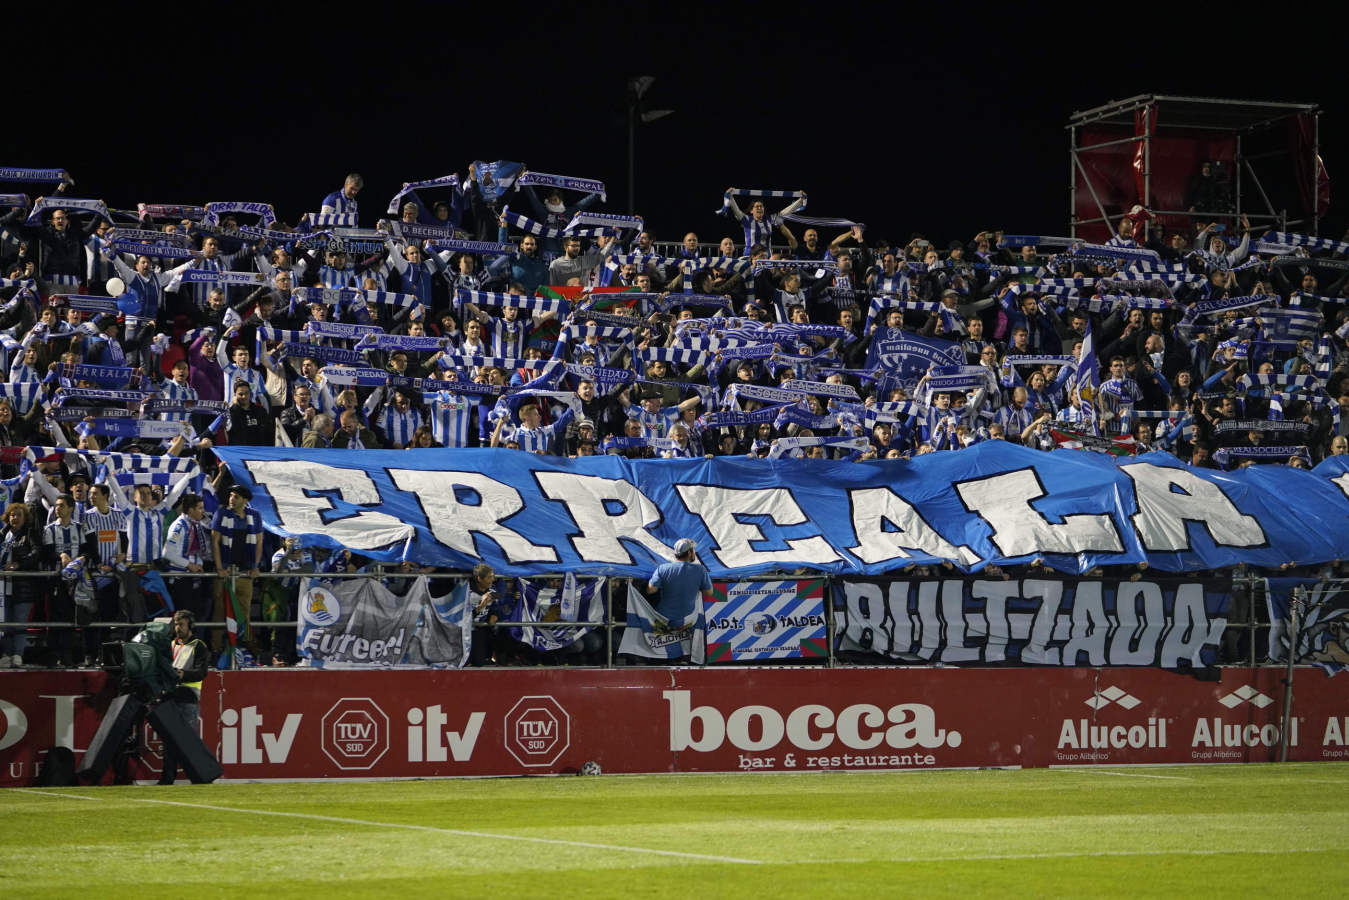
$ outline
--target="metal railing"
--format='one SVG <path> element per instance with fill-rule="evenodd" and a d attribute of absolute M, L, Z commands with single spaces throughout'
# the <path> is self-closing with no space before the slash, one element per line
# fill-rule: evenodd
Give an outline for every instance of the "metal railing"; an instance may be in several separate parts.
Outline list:
<path fill-rule="evenodd" d="M 1265 595 L 1266 583 L 1262 576 L 1236 575 L 1232 579 L 1230 613 L 1218 650 L 1218 665 L 1250 667 L 1284 664 L 1270 660 L 1271 624 Z M 630 579 L 609 577 L 603 595 L 603 619 L 585 618 L 579 621 L 498 620 L 490 625 L 476 622 L 473 628 L 495 630 L 526 627 L 543 630 L 602 629 L 604 633 L 603 660 L 589 664 L 611 668 L 620 663 L 614 634 L 626 627 L 626 615 L 615 616 L 615 592 L 623 590 Z M 373 572 L 339 573 L 264 572 L 252 577 L 238 570 L 198 573 L 160 573 L 167 582 L 181 577 L 214 581 L 250 577 L 262 580 L 300 580 L 311 577 L 326 579 L 409 579 L 423 577 L 463 580 L 464 573 L 432 573 L 377 567 Z M 122 619 L 100 619 L 77 615 L 69 620 L 46 618 L 0 622 L 0 638 L 10 638 L 17 632 L 38 632 L 47 639 L 46 648 L 51 650 L 54 633 L 95 631 L 126 633 L 140 624 Z M 819 575 L 825 582 L 824 617 L 828 652 L 823 664 L 830 667 L 851 664 L 838 656 L 840 642 L 833 576 Z M 288 619 L 257 618 L 250 609 L 248 628 L 272 631 L 274 644 L 277 630 L 283 633 L 302 627 L 296 611 L 300 584 L 296 584 L 287 600 Z M 15 611 L 15 580 L 31 579 L 43 582 L 36 591 L 40 603 L 45 584 L 60 577 L 56 572 L 13 572 L 5 573 L 10 618 Z M 196 626 L 219 638 L 228 624 L 222 620 L 199 620 Z M 866 664 L 922 665 L 879 656 Z M 198 605 L 198 610 L 213 608 L 214 589 Z M 743 582 L 781 580 L 773 575 L 736 579 Z M 260 607 L 263 599 L 261 591 L 254 593 L 253 604 Z M 543 655 L 559 651 L 533 651 Z M 791 664 L 807 662 L 794 659 Z"/>

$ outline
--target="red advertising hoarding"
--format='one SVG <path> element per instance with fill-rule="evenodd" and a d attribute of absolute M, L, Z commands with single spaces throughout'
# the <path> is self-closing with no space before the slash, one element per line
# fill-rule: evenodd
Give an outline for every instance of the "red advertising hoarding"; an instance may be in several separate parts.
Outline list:
<path fill-rule="evenodd" d="M 268 669 L 210 675 L 203 696 L 203 735 L 231 779 L 403 778 L 567 773 L 592 760 L 611 773 L 945 768 L 987 766 L 1110 765 L 1272 761 L 1277 758 L 1283 693 L 1281 669 L 1223 669 L 1222 681 L 1206 682 L 1156 669 L 1089 669 L 767 668 L 746 670 L 633 668 L 612 670 L 329 671 Z M 0 785 L 31 785 L 47 748 L 63 744 L 82 754 L 115 690 L 99 672 L 0 672 Z M 1349 735 L 1349 680 L 1299 668 L 1289 759 L 1346 759 Z M 148 779 L 158 772 L 161 748 L 151 735 L 138 774 Z"/>

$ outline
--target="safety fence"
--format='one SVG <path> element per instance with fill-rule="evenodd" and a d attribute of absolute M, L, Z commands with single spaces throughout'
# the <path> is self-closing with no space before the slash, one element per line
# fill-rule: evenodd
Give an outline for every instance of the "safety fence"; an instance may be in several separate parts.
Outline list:
<path fill-rule="evenodd" d="M 1298 642 L 1296 611 L 1308 609 L 1305 584 L 1285 585 L 1279 600 L 1270 599 L 1270 579 L 1253 576 L 1167 577 L 1129 573 L 1116 577 L 1064 577 L 1039 568 L 990 576 L 910 573 L 899 577 L 792 574 L 717 581 L 701 607 L 708 664 L 877 665 L 1139 665 L 1169 668 L 1282 665 Z M 390 587 L 383 605 L 396 605 L 409 580 L 430 577 L 442 597 L 464 583 L 466 574 L 376 568 L 358 573 L 160 573 L 170 596 L 147 592 L 137 599 L 125 588 L 95 589 L 92 609 L 77 605 L 59 572 L 12 572 L 5 574 L 0 635 L 0 664 L 77 665 L 104 641 L 126 639 L 142 619 L 169 614 L 177 600 L 196 615 L 199 631 L 218 648 L 225 645 L 227 623 L 215 598 L 218 584 L 227 586 L 226 596 L 251 597 L 248 613 L 234 623 L 260 659 L 309 655 L 300 639 L 315 624 L 351 629 L 350 621 L 325 621 L 300 602 L 306 578 L 322 578 L 337 599 L 361 580 Z M 630 578 L 579 578 L 571 585 L 559 578 L 496 579 L 496 605 L 471 620 L 474 641 L 489 643 L 472 659 L 475 665 L 565 664 L 608 668 L 682 658 L 679 653 L 649 652 L 671 628 L 631 607 Z"/>

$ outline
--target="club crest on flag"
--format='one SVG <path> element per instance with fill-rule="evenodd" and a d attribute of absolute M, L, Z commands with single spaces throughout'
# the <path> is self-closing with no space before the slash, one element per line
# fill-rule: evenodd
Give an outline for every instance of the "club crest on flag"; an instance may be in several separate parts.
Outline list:
<path fill-rule="evenodd" d="M 305 621 L 319 627 L 331 626 L 341 618 L 341 605 L 338 599 L 332 592 L 321 586 L 317 586 L 307 590 L 301 599 L 301 613 Z"/>

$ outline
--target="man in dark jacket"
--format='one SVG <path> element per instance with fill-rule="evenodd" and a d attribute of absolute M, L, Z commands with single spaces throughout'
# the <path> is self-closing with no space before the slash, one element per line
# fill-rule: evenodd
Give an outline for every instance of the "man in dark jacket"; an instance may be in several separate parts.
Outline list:
<path fill-rule="evenodd" d="M 233 400 L 228 411 L 227 437 L 230 445 L 267 446 L 275 446 L 275 421 L 268 411 L 251 399 L 252 388 L 245 382 L 236 381 L 233 391 Z"/>
<path fill-rule="evenodd" d="M 193 635 L 194 617 L 190 611 L 180 609 L 173 614 L 174 638 L 172 644 L 173 661 L 172 667 L 180 682 L 161 702 L 160 707 L 180 716 L 185 725 L 193 732 L 197 732 L 201 686 L 207 671 L 209 652 L 205 643 Z M 162 772 L 158 784 L 169 785 L 175 783 L 179 762 L 172 742 L 165 740 Z"/>

